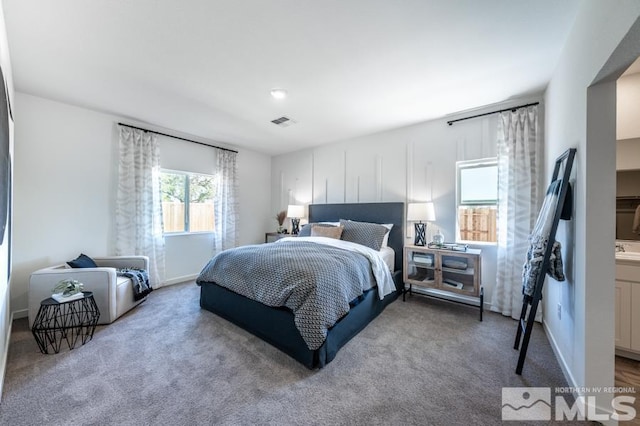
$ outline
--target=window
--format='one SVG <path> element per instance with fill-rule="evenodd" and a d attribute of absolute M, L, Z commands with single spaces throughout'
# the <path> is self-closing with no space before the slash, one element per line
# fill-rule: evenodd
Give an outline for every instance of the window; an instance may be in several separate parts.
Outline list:
<path fill-rule="evenodd" d="M 214 180 L 213 176 L 184 172 L 162 170 L 160 188 L 161 186 L 164 233 L 180 233 L 211 232 L 215 231 L 214 212 Z"/>
<path fill-rule="evenodd" d="M 497 161 L 496 157 L 478 160 L 466 161 L 460 161 L 456 163 L 457 194 L 457 224 L 459 240 L 466 241 L 489 242 L 497 242 L 496 221 L 498 194 L 498 184 Z"/>

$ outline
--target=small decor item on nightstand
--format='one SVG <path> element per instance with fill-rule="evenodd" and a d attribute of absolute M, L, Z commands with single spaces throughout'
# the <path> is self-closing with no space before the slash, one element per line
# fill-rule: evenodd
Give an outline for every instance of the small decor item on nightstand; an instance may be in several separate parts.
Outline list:
<path fill-rule="evenodd" d="M 277 231 L 279 233 L 283 233 L 285 229 L 284 230 L 283 225 L 287 215 L 287 212 L 283 210 L 283 211 L 278 212 L 276 216 L 275 217 L 278 222 L 279 225 Z"/>
<path fill-rule="evenodd" d="M 440 247 L 444 246 L 444 236 L 441 232 L 439 228 L 437 232 L 437 233 L 433 235 L 433 244 L 436 246 Z"/>
<path fill-rule="evenodd" d="M 70 279 L 66 279 L 61 281 L 56 285 L 52 291 L 52 298 L 58 302 L 64 302 L 83 298 L 84 296 L 82 292 L 84 285 L 80 282 L 76 280 Z"/>

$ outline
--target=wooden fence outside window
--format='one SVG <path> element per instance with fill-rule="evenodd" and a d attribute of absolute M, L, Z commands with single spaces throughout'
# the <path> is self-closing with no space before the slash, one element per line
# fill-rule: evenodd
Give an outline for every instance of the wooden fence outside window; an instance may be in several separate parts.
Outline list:
<path fill-rule="evenodd" d="M 460 207 L 458 213 L 458 219 L 460 235 L 460 239 L 466 241 L 493 242 L 497 242 L 497 212 L 496 208 L 486 207 Z"/>
<path fill-rule="evenodd" d="M 215 230 L 214 207 L 213 203 L 190 203 L 189 207 L 190 213 L 189 228 L 189 232 L 210 232 Z M 174 202 L 162 202 L 164 233 L 178 232 L 185 232 L 185 207 L 184 203 Z"/>

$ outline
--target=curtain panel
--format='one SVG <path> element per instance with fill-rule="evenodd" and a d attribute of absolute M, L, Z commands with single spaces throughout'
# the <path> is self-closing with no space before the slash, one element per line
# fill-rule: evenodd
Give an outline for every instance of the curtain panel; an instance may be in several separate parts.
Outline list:
<path fill-rule="evenodd" d="M 160 183 L 160 156 L 157 136 L 152 133 L 119 125 L 119 148 L 118 183 L 116 205 L 116 255 L 147 255 L 150 261 L 149 272 L 150 283 L 153 288 L 161 287 L 165 279 L 165 262 Z"/>
<path fill-rule="evenodd" d="M 523 281 L 523 269 L 529 244 L 529 236 L 536 221 L 541 200 L 542 152 L 538 120 L 538 105 L 501 113 L 498 122 L 498 202 L 497 223 L 498 240 L 496 285 L 492 294 L 491 310 L 516 319 L 520 317 L 523 301 L 522 285 Z M 537 311 L 536 320 L 541 321 L 541 310 Z"/>
<path fill-rule="evenodd" d="M 237 157 L 237 153 L 222 149 L 217 149 L 216 162 L 215 185 L 214 205 L 215 217 L 214 248 L 214 253 L 238 246 L 238 218 L 239 214 L 238 207 Z"/>

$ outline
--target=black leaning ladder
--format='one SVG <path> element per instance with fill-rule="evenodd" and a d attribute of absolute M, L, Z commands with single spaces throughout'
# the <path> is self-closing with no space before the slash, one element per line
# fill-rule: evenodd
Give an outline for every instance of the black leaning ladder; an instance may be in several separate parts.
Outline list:
<path fill-rule="evenodd" d="M 520 347 L 520 352 L 516 370 L 516 374 L 521 375 L 524 364 L 538 305 L 542 297 L 542 289 L 549 267 L 552 250 L 559 221 L 561 217 L 565 203 L 568 191 L 569 181 L 570 174 L 576 151 L 574 147 L 564 152 L 556 161 L 551 183 L 552 185 L 558 178 L 563 162 L 565 162 L 564 167 L 563 174 L 558 195 L 558 201 L 554 213 L 542 264 L 535 283 L 533 295 L 530 296 L 524 295 L 523 305 L 518 325 L 514 346 L 516 350 Z M 524 335 L 521 348 L 520 346 L 520 340 L 524 331 Z"/>

